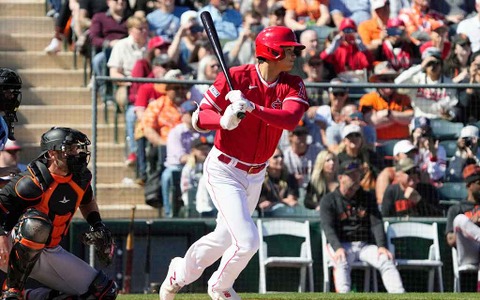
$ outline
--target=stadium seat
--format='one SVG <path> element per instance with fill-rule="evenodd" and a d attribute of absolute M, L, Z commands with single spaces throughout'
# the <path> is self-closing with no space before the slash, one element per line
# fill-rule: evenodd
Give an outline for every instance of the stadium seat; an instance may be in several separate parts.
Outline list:
<path fill-rule="evenodd" d="M 379 156 L 384 158 L 384 160 L 393 160 L 393 151 L 395 144 L 401 139 L 394 139 L 390 140 L 383 141 L 378 145 L 376 147 L 376 152 L 377 152 Z"/>
<path fill-rule="evenodd" d="M 478 272 L 479 270 L 478 265 L 470 265 L 472 264 L 460 266 L 458 264 L 458 255 L 455 247 L 452 247 L 452 257 L 453 273 L 454 277 L 453 292 L 461 292 L 461 273 L 472 272 Z"/>
<path fill-rule="evenodd" d="M 447 205 L 447 206 L 455 204 L 462 200 L 464 200 L 467 196 L 467 189 L 464 182 L 444 182 L 441 186 L 437 188 L 439 195 L 439 203 L 442 205 Z"/>
<path fill-rule="evenodd" d="M 438 281 L 437 281 L 439 292 L 444 292 L 442 272 L 443 262 L 441 261 L 439 243 L 438 230 L 437 223 L 428 224 L 416 222 L 403 222 L 393 223 L 385 222 L 385 226 L 387 241 L 387 246 L 390 252 L 394 254 L 396 263 L 399 271 L 403 269 L 420 270 L 424 269 L 429 271 L 428 282 L 427 288 L 429 293 L 434 291 L 434 283 L 435 273 L 436 273 Z M 418 239 L 427 241 L 431 241 L 428 251 L 422 251 L 419 249 L 413 254 L 409 251 L 396 251 L 395 245 L 399 242 L 399 239 L 407 239 L 410 238 L 415 238 L 415 242 L 418 243 Z M 428 255 L 422 258 L 415 257 L 424 253 Z"/>
<path fill-rule="evenodd" d="M 259 255 L 259 293 L 264 294 L 267 292 L 267 287 L 266 272 L 268 267 L 300 268 L 300 278 L 298 288 L 298 292 L 306 292 L 306 286 L 307 272 L 308 274 L 309 291 L 314 292 L 313 269 L 313 261 L 311 249 L 310 228 L 309 221 L 299 222 L 288 220 L 274 220 L 262 221 L 262 219 L 257 219 L 257 227 L 260 238 Z M 269 256 L 268 244 L 265 238 L 274 236 L 291 236 L 304 239 L 300 246 L 300 253 L 296 256 Z"/>
<path fill-rule="evenodd" d="M 433 136 L 437 139 L 441 141 L 446 140 L 456 140 L 459 136 L 461 129 L 465 126 L 460 122 L 452 122 L 447 120 L 441 119 L 431 119 L 431 125 Z"/>
<path fill-rule="evenodd" d="M 351 265 L 351 269 L 359 269 L 364 270 L 364 292 L 370 292 L 370 278 L 373 277 L 373 292 L 378 292 L 378 288 L 377 273 L 376 269 L 367 263 L 362 261 L 356 261 Z M 334 266 L 328 255 L 329 248 L 327 244 L 325 233 L 322 228 L 321 232 L 322 246 L 322 259 L 324 279 L 323 286 L 323 292 L 330 292 L 330 269 Z"/>
<path fill-rule="evenodd" d="M 444 140 L 438 143 L 444 147 L 446 152 L 447 158 L 448 159 L 452 158 L 454 156 L 457 149 L 457 140 Z"/>

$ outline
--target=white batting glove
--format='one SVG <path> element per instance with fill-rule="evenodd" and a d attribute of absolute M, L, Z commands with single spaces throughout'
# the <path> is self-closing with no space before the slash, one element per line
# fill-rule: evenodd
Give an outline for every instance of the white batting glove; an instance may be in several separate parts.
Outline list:
<path fill-rule="evenodd" d="M 240 90 L 233 90 L 229 92 L 228 92 L 225 98 L 225 99 L 230 101 L 231 103 L 240 102 L 244 102 L 245 109 L 244 111 L 252 112 L 255 108 L 255 107 L 254 103 L 247 99 Z"/>
<path fill-rule="evenodd" d="M 232 130 L 236 128 L 242 120 L 237 117 L 238 112 L 245 112 L 244 108 L 242 103 L 231 103 L 226 109 L 223 115 L 220 120 L 220 124 L 222 128 L 228 130 Z"/>

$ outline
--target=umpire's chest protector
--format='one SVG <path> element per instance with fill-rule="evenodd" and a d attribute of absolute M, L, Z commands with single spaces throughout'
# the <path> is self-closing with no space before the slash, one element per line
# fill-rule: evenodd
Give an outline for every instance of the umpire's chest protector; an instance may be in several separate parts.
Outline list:
<path fill-rule="evenodd" d="M 52 222 L 54 227 L 47 247 L 55 247 L 67 233 L 70 222 L 83 199 L 87 191 L 90 187 L 91 173 L 89 172 L 80 178 L 75 177 L 71 175 L 65 176 L 60 176 L 53 174 L 42 176 L 42 174 L 36 174 L 35 170 L 29 169 L 33 176 L 25 176 L 18 181 L 15 188 L 18 197 L 25 201 L 32 201 L 35 205 L 28 205 L 48 215 Z M 43 178 L 50 176 L 50 178 Z"/>

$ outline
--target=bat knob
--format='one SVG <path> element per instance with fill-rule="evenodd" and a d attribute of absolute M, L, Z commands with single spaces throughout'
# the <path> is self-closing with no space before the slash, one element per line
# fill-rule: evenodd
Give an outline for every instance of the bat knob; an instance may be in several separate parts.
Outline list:
<path fill-rule="evenodd" d="M 242 119 L 247 115 L 243 112 L 238 112 L 237 114 L 237 118 Z"/>

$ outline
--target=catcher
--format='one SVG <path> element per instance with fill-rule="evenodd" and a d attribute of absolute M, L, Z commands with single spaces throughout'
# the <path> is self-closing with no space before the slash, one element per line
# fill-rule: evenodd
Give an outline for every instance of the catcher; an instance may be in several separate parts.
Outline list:
<path fill-rule="evenodd" d="M 3 287 L 2 299 L 101 299 L 108 300 L 116 298 L 118 291 L 116 283 L 105 275 L 74 255 L 62 248 L 59 244 L 68 231 L 71 220 L 78 208 L 91 227 L 91 231 L 83 235 L 83 242 L 95 245 L 98 260 L 107 265 L 113 260 L 114 246 L 111 234 L 102 221 L 92 190 L 91 183 L 92 174 L 87 168 L 90 155 L 88 148 L 90 142 L 86 135 L 74 129 L 59 127 L 53 127 L 41 136 L 41 155 L 29 164 L 27 170 L 18 175 L 0 191 L 0 218 L 3 228 L 0 232 L 0 268 L 8 274 Z M 47 287 L 24 291 L 25 281 L 31 277 Z"/>

